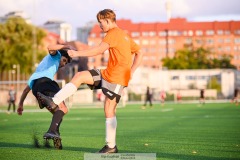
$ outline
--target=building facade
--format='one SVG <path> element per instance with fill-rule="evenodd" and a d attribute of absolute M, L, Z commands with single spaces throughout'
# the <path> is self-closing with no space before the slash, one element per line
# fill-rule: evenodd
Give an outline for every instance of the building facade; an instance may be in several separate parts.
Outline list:
<path fill-rule="evenodd" d="M 215 89 L 214 86 L 217 83 L 212 80 L 215 79 L 220 87 L 220 91 L 218 91 L 219 96 L 223 99 L 233 97 L 234 89 L 237 88 L 240 90 L 240 71 L 231 69 L 212 69 L 202 70 L 204 69 L 199 70 L 195 69 L 196 70 L 162 70 L 150 68 L 141 67 L 136 70 L 133 77 L 130 82 L 128 88 L 132 92 L 136 93 L 141 94 L 145 93 L 146 85 L 158 92 L 162 90 L 166 91 L 168 93 L 176 93 L 176 91 L 188 91 L 204 89 Z M 186 92 L 187 96 L 191 96 L 191 94 Z"/>
<path fill-rule="evenodd" d="M 23 18 L 26 22 L 26 23 L 31 24 L 31 20 L 30 19 L 26 14 L 25 12 L 21 11 L 14 11 L 10 12 L 1 17 L 0 18 L 0 23 L 3 23 L 8 19 L 12 17 L 19 17 Z"/>
<path fill-rule="evenodd" d="M 62 21 L 52 20 L 51 21 L 47 21 L 42 27 L 46 29 L 51 32 L 53 32 L 60 35 L 60 39 L 61 39 L 66 42 L 71 41 L 71 37 L 72 27 L 71 25 L 67 23 Z"/>
<path fill-rule="evenodd" d="M 240 69 L 240 21 L 228 21 L 220 22 L 216 21 L 212 22 L 189 22 L 184 18 L 171 18 L 169 22 L 163 23 L 164 22 L 146 23 L 134 23 L 130 20 L 121 19 L 117 21 L 118 26 L 126 31 L 141 47 L 142 51 L 144 55 L 142 66 L 154 68 L 162 68 L 162 64 L 161 60 L 166 57 L 173 57 L 176 51 L 182 49 L 187 45 L 190 45 L 196 48 L 199 47 L 203 47 L 210 50 L 214 54 L 215 58 L 221 58 L 225 54 L 233 57 L 231 63 L 237 67 L 237 69 Z M 93 46 L 98 45 L 101 41 L 104 35 L 98 25 L 95 25 L 91 31 L 89 36 L 88 41 L 89 46 Z M 100 66 L 105 64 L 109 53 L 105 53 L 98 57 L 91 58 L 89 61 L 89 66 Z"/>
<path fill-rule="evenodd" d="M 93 27 L 94 26 L 98 23 L 95 21 L 91 21 L 87 23 L 86 24 L 86 25 L 82 27 L 77 28 L 77 40 L 83 43 L 88 44 L 88 38 L 91 31 Z"/>

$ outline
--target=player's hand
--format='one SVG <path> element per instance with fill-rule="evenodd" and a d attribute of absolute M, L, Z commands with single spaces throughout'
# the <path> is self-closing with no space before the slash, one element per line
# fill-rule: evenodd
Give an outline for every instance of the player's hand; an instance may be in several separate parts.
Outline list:
<path fill-rule="evenodd" d="M 21 105 L 20 104 L 17 110 L 18 115 L 22 115 L 23 110 L 23 106 Z"/>
<path fill-rule="evenodd" d="M 69 56 L 73 58 L 76 57 L 78 57 L 78 52 L 74 50 L 69 50 L 67 51 Z"/>
<path fill-rule="evenodd" d="M 69 49 L 72 50 L 76 51 L 78 50 L 74 47 L 70 45 L 69 44 Z"/>

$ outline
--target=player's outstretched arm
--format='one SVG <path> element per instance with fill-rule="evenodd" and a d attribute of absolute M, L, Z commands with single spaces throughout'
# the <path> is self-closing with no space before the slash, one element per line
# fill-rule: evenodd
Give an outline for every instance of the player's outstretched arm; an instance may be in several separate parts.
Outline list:
<path fill-rule="evenodd" d="M 79 51 L 69 50 L 68 51 L 69 56 L 73 58 L 76 57 L 89 57 L 98 55 L 103 53 L 107 50 L 109 49 L 109 44 L 104 42 L 103 41 L 100 45 L 87 49 Z"/>
<path fill-rule="evenodd" d="M 64 44 L 56 44 L 54 45 L 50 45 L 47 47 L 49 51 L 50 50 L 54 50 L 67 49 L 73 49 L 75 48 L 70 45 Z"/>
<path fill-rule="evenodd" d="M 23 103 L 26 97 L 30 90 L 31 90 L 29 86 L 27 85 L 23 91 L 23 92 L 20 99 L 18 106 L 18 110 L 17 108 L 18 115 L 22 115 L 23 109 Z"/>
<path fill-rule="evenodd" d="M 64 44 L 58 44 L 54 45 L 50 45 L 47 47 L 49 52 L 51 55 L 55 55 L 56 54 L 56 50 L 64 49 L 69 50 L 76 50 L 74 51 L 78 50 L 74 47 L 70 45 Z"/>

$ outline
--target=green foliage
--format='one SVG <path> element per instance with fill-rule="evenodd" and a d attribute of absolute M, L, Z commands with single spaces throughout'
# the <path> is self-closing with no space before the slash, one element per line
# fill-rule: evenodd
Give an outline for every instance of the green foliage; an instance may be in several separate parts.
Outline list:
<path fill-rule="evenodd" d="M 212 77 L 208 83 L 207 85 L 207 89 L 215 89 L 218 91 L 216 92 L 221 92 L 221 83 L 220 85 L 217 79 L 217 77 Z"/>
<path fill-rule="evenodd" d="M 5 23 L 1 24 L 0 25 L 0 54 L 1 58 L 0 65 L 1 75 L 3 71 L 6 71 L 12 69 L 13 64 L 19 64 L 21 67 L 21 72 L 28 73 L 32 72 L 33 64 L 33 51 L 35 47 L 37 48 L 36 55 L 36 62 L 43 58 L 44 54 L 46 54 L 42 49 L 41 51 L 42 45 L 42 40 L 46 35 L 46 33 L 41 29 L 26 23 L 24 19 L 14 17 L 16 18 L 9 18 Z M 36 46 L 32 45 L 34 44 L 33 42 L 34 32 L 35 30 L 36 40 Z"/>
<path fill-rule="evenodd" d="M 211 58 L 213 54 L 208 50 L 202 47 L 194 49 L 193 47 L 185 47 L 184 49 L 178 50 L 173 58 L 169 58 L 169 57 L 162 59 L 163 65 L 163 66 L 168 68 L 169 69 L 205 69 L 224 68 L 236 68 L 235 66 L 230 63 L 232 57 L 227 55 L 223 55 L 221 59 Z"/>
<path fill-rule="evenodd" d="M 141 101 L 141 94 L 137 94 L 133 92 L 130 92 L 128 93 L 129 101 Z"/>
<path fill-rule="evenodd" d="M 166 93 L 166 97 L 165 101 L 173 101 L 174 99 L 174 94 L 172 94 Z"/>

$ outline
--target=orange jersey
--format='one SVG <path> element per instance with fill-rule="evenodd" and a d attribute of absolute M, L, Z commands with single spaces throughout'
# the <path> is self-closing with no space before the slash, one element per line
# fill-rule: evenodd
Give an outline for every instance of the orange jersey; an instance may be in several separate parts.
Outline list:
<path fill-rule="evenodd" d="M 128 86 L 128 83 L 130 79 L 131 69 L 132 64 L 133 60 L 132 58 L 132 54 L 138 52 L 140 48 L 133 40 L 132 38 L 127 35 L 124 31 L 117 27 L 108 31 L 106 35 L 102 41 L 109 44 L 109 57 L 107 67 L 106 69 L 101 70 L 102 77 L 106 80 L 111 83 L 119 84 L 123 86 Z"/>

